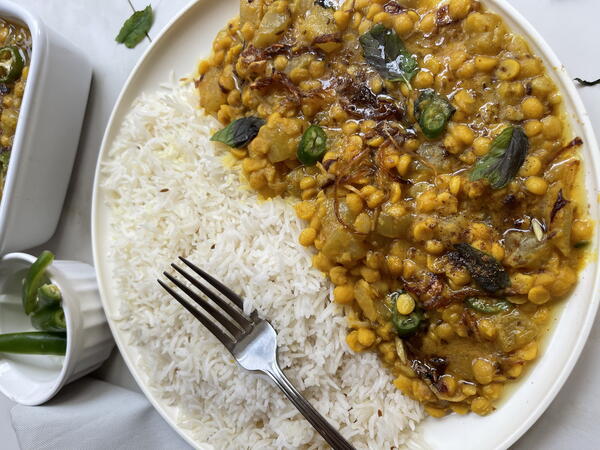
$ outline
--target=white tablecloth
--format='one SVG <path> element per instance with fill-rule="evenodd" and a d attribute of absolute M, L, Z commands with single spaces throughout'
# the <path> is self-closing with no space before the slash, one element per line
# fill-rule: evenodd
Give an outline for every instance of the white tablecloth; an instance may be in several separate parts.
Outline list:
<path fill-rule="evenodd" d="M 149 43 L 145 42 L 131 50 L 115 43 L 114 38 L 124 19 L 132 12 L 127 0 L 15 0 L 20 4 L 29 8 L 44 20 L 46 24 L 58 31 L 86 52 L 94 67 L 94 75 L 89 103 L 77 160 L 59 228 L 55 236 L 43 247 L 51 249 L 62 259 L 76 259 L 92 263 L 90 232 L 90 208 L 94 169 L 101 138 L 112 107 L 128 74 Z M 552 405 L 538 422 L 514 448 L 554 450 L 573 449 L 584 450 L 599 448 L 599 440 L 595 425 L 600 414 L 600 383 L 595 382 L 600 372 L 600 327 L 596 327 L 571 377 Z M 600 0 L 508 0 L 526 16 L 551 45 L 572 75 L 592 79 L 600 77 L 600 56 L 599 33 Z M 136 385 L 117 352 L 95 376 L 135 391 Z M 156 36 L 165 24 L 186 4 L 187 0 L 151 1 L 157 17 L 149 36 Z M 12 403 L 0 394 L 0 447 L 5 450 L 14 450 L 19 448 L 10 423 L 9 413 Z M 600 87 L 583 89 L 581 93 L 592 119 L 600 133 Z M 147 0 L 131 0 L 137 10 L 147 5 Z M 595 202 L 597 193 L 592 193 L 588 199 Z M 236 4 L 238 0 L 222 0 Z"/>

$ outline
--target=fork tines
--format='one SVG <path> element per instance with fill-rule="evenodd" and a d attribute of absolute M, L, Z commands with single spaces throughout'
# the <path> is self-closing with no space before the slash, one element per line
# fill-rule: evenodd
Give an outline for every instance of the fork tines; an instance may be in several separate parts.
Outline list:
<path fill-rule="evenodd" d="M 174 263 L 170 265 L 193 286 L 199 290 L 201 294 L 197 292 L 167 272 L 162 274 L 203 310 L 200 310 L 189 301 L 161 280 L 157 280 L 160 285 L 176 300 L 191 313 L 223 343 L 226 347 L 231 348 L 235 342 L 252 329 L 253 321 L 243 314 L 243 300 L 229 288 L 201 269 L 182 257 L 178 258 L 194 272 L 196 277 Z M 201 279 L 214 288 L 214 290 L 204 284 Z"/>

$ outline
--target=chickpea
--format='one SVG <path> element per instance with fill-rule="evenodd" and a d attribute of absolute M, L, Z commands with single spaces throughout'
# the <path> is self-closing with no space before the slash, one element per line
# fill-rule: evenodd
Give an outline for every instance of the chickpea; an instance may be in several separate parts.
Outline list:
<path fill-rule="evenodd" d="M 308 228 L 304 229 L 300 234 L 299 241 L 301 245 L 305 246 L 309 246 L 313 244 L 315 240 L 317 233 L 317 231 L 313 228 Z"/>
<path fill-rule="evenodd" d="M 395 31 L 401 36 L 405 36 L 413 31 L 414 24 L 413 20 L 410 15 L 406 13 L 398 14 L 394 19 L 393 26 Z"/>
<path fill-rule="evenodd" d="M 537 356 L 538 350 L 538 345 L 536 341 L 531 341 L 522 348 L 516 351 L 516 357 L 525 361 L 530 361 L 534 360 Z"/>
<path fill-rule="evenodd" d="M 550 300 L 550 294 L 546 288 L 542 286 L 534 286 L 529 290 L 528 295 L 528 299 L 533 303 L 538 304 L 544 304 Z"/>
<path fill-rule="evenodd" d="M 360 328 L 358 331 L 357 335 L 357 339 L 358 343 L 365 347 L 369 347 L 373 345 L 375 343 L 376 337 L 375 333 L 370 329 L 368 328 Z"/>
<path fill-rule="evenodd" d="M 532 94 L 539 98 L 544 98 L 548 96 L 555 88 L 552 82 L 548 76 L 544 75 L 544 76 L 537 77 L 532 80 L 531 83 Z"/>
<path fill-rule="evenodd" d="M 357 330 L 353 330 L 347 335 L 346 340 L 348 346 L 352 351 L 357 352 L 361 352 L 366 348 L 358 342 L 358 332 Z"/>
<path fill-rule="evenodd" d="M 403 267 L 402 276 L 407 279 L 410 279 L 415 273 L 417 268 L 415 262 L 409 259 L 405 259 L 403 262 Z"/>
<path fill-rule="evenodd" d="M 541 120 L 541 123 L 544 137 L 549 140 L 559 139 L 562 135 L 563 130 L 561 121 L 558 117 L 554 116 L 547 116 Z"/>
<path fill-rule="evenodd" d="M 408 173 L 412 162 L 412 158 L 409 154 L 404 154 L 400 156 L 396 169 L 397 168 L 398 173 L 402 176 L 406 176 Z"/>
<path fill-rule="evenodd" d="M 361 212 L 362 211 L 364 206 L 363 203 L 361 196 L 357 194 L 353 193 L 350 193 L 346 195 L 346 203 L 349 209 L 353 214 L 357 214 Z"/>
<path fill-rule="evenodd" d="M 408 315 L 412 313 L 415 308 L 415 301 L 411 295 L 406 293 L 399 296 L 396 301 L 396 308 L 399 314 Z"/>
<path fill-rule="evenodd" d="M 354 224 L 354 228 L 360 233 L 366 234 L 370 232 L 371 228 L 371 220 L 368 214 L 367 214 L 363 212 L 356 217 Z"/>
<path fill-rule="evenodd" d="M 577 280 L 577 275 L 574 270 L 567 266 L 563 266 L 559 271 L 554 281 L 550 286 L 550 290 L 553 296 L 557 297 L 561 297 L 565 295 L 570 291 Z"/>
<path fill-rule="evenodd" d="M 486 73 L 490 72 L 497 67 L 498 63 L 498 58 L 489 56 L 477 56 L 475 59 L 475 66 L 476 70 L 482 72 Z"/>
<path fill-rule="evenodd" d="M 525 181 L 525 186 L 528 191 L 535 195 L 543 195 L 547 192 L 548 184 L 542 177 L 537 176 L 529 176 Z"/>
<path fill-rule="evenodd" d="M 301 201 L 303 202 L 299 202 L 295 205 L 295 209 L 297 216 L 301 219 L 306 220 L 310 220 L 314 214 L 316 210 L 316 208 L 314 204 L 310 202 L 306 201 Z"/>
<path fill-rule="evenodd" d="M 380 280 L 381 277 L 379 271 L 377 270 L 372 269 L 368 267 L 365 266 L 360 269 L 360 274 L 364 280 L 368 282 L 369 283 L 375 283 L 375 282 Z"/>
<path fill-rule="evenodd" d="M 503 390 L 503 384 L 499 383 L 491 383 L 482 387 L 482 394 L 488 399 L 493 401 L 498 399 L 500 396 Z"/>
<path fill-rule="evenodd" d="M 536 97 L 528 97 L 524 99 L 521 105 L 521 109 L 525 118 L 530 119 L 540 119 L 543 117 L 545 109 L 541 101 Z"/>
<path fill-rule="evenodd" d="M 464 19 L 469 13 L 472 6 L 472 0 L 450 0 L 448 7 L 448 11 L 449 15 L 452 19 L 459 20 Z"/>
<path fill-rule="evenodd" d="M 468 90 L 464 89 L 460 89 L 455 95 L 453 99 L 454 103 L 458 109 L 468 114 L 472 114 L 475 112 L 475 108 L 476 102 L 474 97 Z"/>
<path fill-rule="evenodd" d="M 385 257 L 386 265 L 389 272 L 393 275 L 398 275 L 402 273 L 403 268 L 403 264 L 402 260 L 399 256 L 389 255 Z"/>
<path fill-rule="evenodd" d="M 481 416 L 484 416 L 490 413 L 493 409 L 492 405 L 490 401 L 484 397 L 477 397 L 472 401 L 471 406 L 472 411 Z"/>
<path fill-rule="evenodd" d="M 339 304 L 345 305 L 351 303 L 354 299 L 354 289 L 352 284 L 345 284 L 347 285 L 335 286 L 333 295 L 334 297 L 334 301 Z"/>
<path fill-rule="evenodd" d="M 492 140 L 486 137 L 478 137 L 474 139 L 473 143 L 473 147 L 474 153 L 478 156 L 482 156 L 488 153 Z"/>
<path fill-rule="evenodd" d="M 506 81 L 515 79 L 519 74 L 521 66 L 517 60 L 508 58 L 510 59 L 504 59 L 500 62 L 497 70 L 496 71 L 496 75 L 498 79 Z"/>
<path fill-rule="evenodd" d="M 592 236 L 593 232 L 593 225 L 590 221 L 586 220 L 579 219 L 574 221 L 571 231 L 571 238 L 573 242 L 580 242 L 590 240 Z"/>
<path fill-rule="evenodd" d="M 445 322 L 435 327 L 435 331 L 438 337 L 447 341 L 451 340 L 455 335 L 454 331 L 451 325 Z"/>
<path fill-rule="evenodd" d="M 542 161 L 538 157 L 534 156 L 528 156 L 525 161 L 519 172 L 519 175 L 525 177 L 537 175 L 541 172 L 542 168 Z"/>
<path fill-rule="evenodd" d="M 344 266 L 334 266 L 329 272 L 329 277 L 334 285 L 339 286 L 348 284 L 348 277 L 346 276 L 347 270 Z"/>
<path fill-rule="evenodd" d="M 485 339 L 494 340 L 497 334 L 497 329 L 493 322 L 488 319 L 480 319 L 477 325 L 480 333 Z"/>
<path fill-rule="evenodd" d="M 421 32 L 426 35 L 431 33 L 435 30 L 436 26 L 436 15 L 433 13 L 429 13 L 423 17 L 417 26 L 417 29 Z"/>
<path fill-rule="evenodd" d="M 446 274 L 449 280 L 457 286 L 463 286 L 469 283 L 471 279 L 469 272 L 465 269 L 461 268 L 456 268 L 452 267 Z"/>
<path fill-rule="evenodd" d="M 348 26 L 351 16 L 350 12 L 346 10 L 338 10 L 334 12 L 334 19 L 339 30 L 341 31 L 345 30 Z"/>
<path fill-rule="evenodd" d="M 445 248 L 443 243 L 437 240 L 428 240 L 425 244 L 425 249 L 429 254 L 434 255 L 439 255 L 443 252 Z"/>
<path fill-rule="evenodd" d="M 456 138 L 466 146 L 470 146 L 474 142 L 475 136 L 473 131 L 466 125 L 458 125 L 453 127 L 451 131 L 453 136 Z"/>
<path fill-rule="evenodd" d="M 536 120 L 530 120 L 525 123 L 524 129 L 525 133 L 528 137 L 533 137 L 539 135 L 542 131 L 542 124 L 540 121 Z"/>
<path fill-rule="evenodd" d="M 475 63 L 472 61 L 467 61 L 461 66 L 456 70 L 456 74 L 459 78 L 464 80 L 472 78 L 475 74 L 476 70 Z"/>
<path fill-rule="evenodd" d="M 434 76 L 431 72 L 424 70 L 420 70 L 416 75 L 413 81 L 413 86 L 418 89 L 428 88 L 432 86 L 434 82 Z"/>

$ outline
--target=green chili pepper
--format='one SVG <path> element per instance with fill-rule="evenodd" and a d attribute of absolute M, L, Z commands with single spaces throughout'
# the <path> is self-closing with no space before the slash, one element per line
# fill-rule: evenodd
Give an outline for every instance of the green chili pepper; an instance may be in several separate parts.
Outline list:
<path fill-rule="evenodd" d="M 31 325 L 38 330 L 45 331 L 66 332 L 66 324 L 64 310 L 59 306 L 48 306 L 35 312 L 31 316 Z"/>
<path fill-rule="evenodd" d="M 48 251 L 44 251 L 31 266 L 28 271 L 23 286 L 23 293 L 22 297 L 24 310 L 27 315 L 29 315 L 36 310 L 38 301 L 37 296 L 38 289 L 43 285 L 46 279 L 45 269 L 51 264 L 54 259 L 54 255 Z"/>
<path fill-rule="evenodd" d="M 465 299 L 465 303 L 467 307 L 481 313 L 486 314 L 497 314 L 501 312 L 510 310 L 512 308 L 512 304 L 506 300 L 500 299 L 485 299 L 474 297 Z"/>
<path fill-rule="evenodd" d="M 47 283 L 40 287 L 37 292 L 37 307 L 36 311 L 47 308 L 48 306 L 59 307 L 62 300 L 62 296 L 60 291 L 58 287 L 53 284 Z"/>
<path fill-rule="evenodd" d="M 17 47 L 13 46 L 7 46 L 0 48 L 0 83 L 8 83 L 17 80 L 20 76 L 24 66 L 24 61 Z"/>
<path fill-rule="evenodd" d="M 414 333 L 418 330 L 424 318 L 423 313 L 419 310 L 414 310 L 411 314 L 407 315 L 402 315 L 397 313 L 393 316 L 392 321 L 395 327 L 397 332 L 400 337 L 404 337 Z"/>
<path fill-rule="evenodd" d="M 436 139 L 441 136 L 445 129 L 448 122 L 456 110 L 445 96 L 438 94 L 432 89 L 426 89 L 421 91 L 414 105 L 414 114 L 425 136 L 430 139 Z"/>
<path fill-rule="evenodd" d="M 396 305 L 398 298 L 405 293 L 403 290 L 398 290 L 388 294 L 388 307 L 392 313 L 391 320 L 399 337 L 405 337 L 416 332 L 419 328 L 424 319 L 423 312 L 419 309 L 415 309 L 410 315 L 403 315 L 398 312 Z"/>
<path fill-rule="evenodd" d="M 322 128 L 316 125 L 311 125 L 304 133 L 299 144 L 297 152 L 297 159 L 303 164 L 307 166 L 313 165 L 322 159 L 326 151 L 327 136 Z"/>
<path fill-rule="evenodd" d="M 36 354 L 43 355 L 64 355 L 66 351 L 67 341 L 66 333 L 48 332 L 24 332 L 20 333 L 0 334 L 0 353 Z"/>

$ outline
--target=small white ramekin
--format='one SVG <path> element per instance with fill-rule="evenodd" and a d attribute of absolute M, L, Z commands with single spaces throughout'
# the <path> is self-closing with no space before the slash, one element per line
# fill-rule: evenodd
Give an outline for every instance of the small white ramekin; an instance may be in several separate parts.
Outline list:
<path fill-rule="evenodd" d="M 0 354 L 0 391 L 16 402 L 26 405 L 39 405 L 49 400 L 65 385 L 81 377 L 98 368 L 108 357 L 113 347 L 114 342 L 104 314 L 99 296 L 94 267 L 81 262 L 56 260 L 48 267 L 47 272 L 51 282 L 58 286 L 63 296 L 62 304 L 67 325 L 67 348 L 65 356 L 29 355 Z M 33 331 L 29 316 L 25 315 L 20 298 L 21 282 L 26 271 L 36 258 L 25 253 L 12 253 L 0 258 L 0 333 Z"/>
<path fill-rule="evenodd" d="M 4 191 L 0 204 L 0 254 L 30 248 L 45 242 L 54 234 L 61 212 L 76 154 L 88 96 L 92 72 L 89 62 L 68 42 L 43 24 L 41 20 L 17 4 L 4 0 L 0 0 L 0 17 L 25 24 L 29 28 L 32 38 L 32 54 L 30 68 L 15 134 Z"/>

